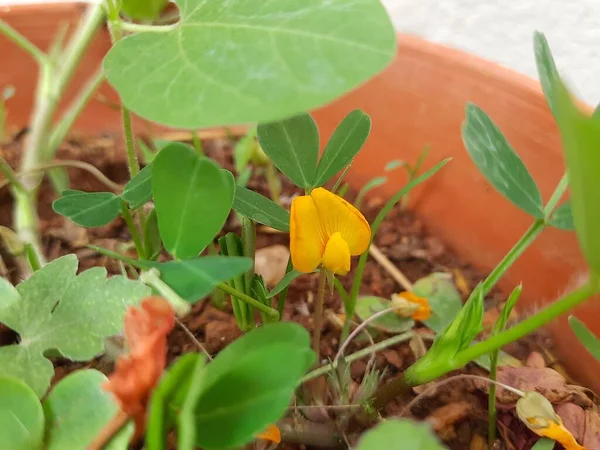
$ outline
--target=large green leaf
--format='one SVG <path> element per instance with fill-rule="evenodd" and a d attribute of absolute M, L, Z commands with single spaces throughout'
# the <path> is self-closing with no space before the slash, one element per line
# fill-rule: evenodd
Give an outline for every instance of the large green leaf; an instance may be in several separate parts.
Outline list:
<path fill-rule="evenodd" d="M 3 373 L 0 377 L 0 450 L 37 450 L 42 448 L 42 441 L 44 434 L 44 415 L 42 407 L 34 391 L 21 380 L 7 376 Z"/>
<path fill-rule="evenodd" d="M 223 226 L 230 212 L 233 201 L 235 186 L 231 183 L 230 176 L 211 160 L 197 155 L 188 145 L 173 143 L 162 149 L 153 161 L 152 178 L 152 187 L 160 234 L 166 249 L 178 259 L 192 258 L 198 255 L 213 239 Z"/>
<path fill-rule="evenodd" d="M 570 94 L 562 83 L 560 79 L 556 79 L 554 93 L 556 108 L 555 112 L 563 143 L 568 175 L 570 191 L 570 202 L 573 220 L 582 251 L 589 265 L 595 273 L 600 273 L 600 213 L 600 190 L 597 185 L 600 178 L 600 118 L 591 116 L 581 111 L 574 102 Z"/>
<path fill-rule="evenodd" d="M 440 450 L 444 450 L 445 448 L 428 425 L 405 419 L 388 419 L 378 425 L 364 434 L 359 441 L 356 450 Z"/>
<path fill-rule="evenodd" d="M 290 216 L 289 212 L 269 199 L 258 193 L 241 186 L 236 187 L 233 209 L 240 214 L 249 218 L 258 223 L 263 224 L 284 232 L 289 232 L 290 228 Z"/>
<path fill-rule="evenodd" d="M 522 161 L 510 145 L 502 133 L 485 112 L 475 105 L 468 103 L 466 111 L 466 119 L 462 128 L 463 141 L 470 156 L 481 172 L 500 193 L 521 209 L 535 217 L 540 218 L 544 217 L 541 195 L 535 182 Z"/>
<path fill-rule="evenodd" d="M 369 116 L 360 110 L 354 110 L 347 115 L 336 128 L 329 140 L 320 159 L 317 170 L 316 178 L 313 184 L 315 188 L 321 186 L 346 166 L 351 163 L 353 159 L 365 142 L 370 132 L 371 126 L 371 121 Z"/>
<path fill-rule="evenodd" d="M 177 294 L 190 303 L 194 303 L 209 294 L 216 285 L 248 271 L 252 266 L 252 259 L 244 257 L 207 256 L 194 259 L 162 263 L 146 261 L 137 261 L 137 265 L 143 268 L 155 267 L 159 270 L 162 280 L 170 286 Z"/>
<path fill-rule="evenodd" d="M 0 347 L 0 366 L 3 374 L 19 378 L 31 386 L 38 396 L 44 396 L 54 372 L 52 364 L 44 355 L 48 350 L 56 350 L 65 357 L 75 361 L 87 361 L 103 351 L 105 338 L 121 332 L 126 309 L 151 293 L 150 289 L 141 283 L 121 276 L 106 277 L 106 268 L 96 267 L 76 275 L 78 263 L 76 255 L 66 255 L 47 264 L 15 288 L 3 279 L 0 283 L 0 321 L 19 334 L 21 340 L 18 344 Z"/>
<path fill-rule="evenodd" d="M 569 316 L 569 323 L 571 328 L 579 340 L 596 360 L 600 361 L 600 339 L 594 335 L 584 323 L 574 316 Z"/>
<path fill-rule="evenodd" d="M 556 115 L 556 100 L 554 92 L 554 82 L 558 76 L 558 72 L 552 55 L 546 38 L 543 33 L 535 32 L 534 35 L 534 50 L 538 75 L 542 89 L 552 113 Z"/>
<path fill-rule="evenodd" d="M 127 37 L 114 45 L 104 60 L 104 69 L 108 80 L 117 90 L 126 106 L 144 118 L 174 127 L 191 128 L 273 121 L 321 106 L 361 84 L 387 66 L 394 56 L 396 47 L 396 36 L 389 18 L 379 0 L 305 0 L 301 1 L 263 0 L 258 3 L 247 0 L 211 1 L 201 0 L 176 0 L 180 15 L 180 22 L 174 29 L 161 33 L 141 33 Z"/>
<path fill-rule="evenodd" d="M 257 129 L 257 134 L 260 145 L 276 167 L 298 186 L 302 188 L 311 188 L 317 169 L 317 163 L 319 148 L 319 133 L 315 122 L 310 114 L 304 113 L 280 121 L 260 124 Z"/>
<path fill-rule="evenodd" d="M 425 325 L 437 333 L 441 333 L 454 319 L 459 313 L 463 305 L 461 296 L 457 290 L 449 274 L 436 272 L 429 275 L 416 281 L 413 286 L 413 291 L 418 295 L 427 299 L 432 310 L 430 318 L 424 321 Z"/>
<path fill-rule="evenodd" d="M 125 185 L 123 192 L 121 197 L 128 202 L 131 209 L 136 209 L 152 199 L 152 165 L 150 164 L 145 167 Z"/>
<path fill-rule="evenodd" d="M 202 383 L 202 390 L 198 395 L 195 410 L 195 427 L 198 431 L 195 443 L 202 448 L 219 449 L 238 447 L 252 440 L 270 424 L 275 423 L 285 412 L 302 376 L 315 360 L 314 352 L 310 348 L 308 332 L 298 324 L 281 322 L 265 325 L 250 332 L 227 347 L 206 368 Z"/>
<path fill-rule="evenodd" d="M 58 383 L 43 402 L 46 424 L 45 450 L 62 450 L 83 449 L 87 447 L 102 429 L 115 415 L 120 410 L 111 393 L 102 388 L 102 384 L 107 380 L 106 376 L 97 370 L 80 370 L 69 375 Z M 117 434 L 105 448 L 109 450 L 128 449 L 128 442 L 133 432 L 133 425 L 131 422 Z"/>
<path fill-rule="evenodd" d="M 67 217 L 75 223 L 84 227 L 100 227 L 108 224 L 118 216 L 121 206 L 121 200 L 119 196 L 109 192 L 88 192 L 69 190 L 66 196 L 63 191 L 63 196 L 53 202 L 52 208 L 56 213 Z"/>

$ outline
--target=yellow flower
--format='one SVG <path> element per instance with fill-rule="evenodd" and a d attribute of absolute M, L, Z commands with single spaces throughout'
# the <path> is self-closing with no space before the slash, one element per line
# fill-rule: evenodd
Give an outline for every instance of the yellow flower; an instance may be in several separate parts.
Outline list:
<path fill-rule="evenodd" d="M 276 425 L 272 424 L 267 427 L 267 428 L 264 432 L 260 433 L 257 437 L 260 439 L 266 440 L 279 444 L 281 441 L 281 433 L 279 429 Z"/>
<path fill-rule="evenodd" d="M 550 402 L 542 395 L 537 392 L 526 392 L 524 396 L 517 401 L 516 408 L 517 414 L 520 419 L 528 428 L 541 437 L 552 439 L 559 443 L 567 450 L 586 450 L 583 446 L 579 445 L 572 434 L 564 426 L 562 420 L 555 412 Z"/>
<path fill-rule="evenodd" d="M 308 195 L 300 196 L 293 199 L 291 207 L 290 228 L 290 252 L 294 268 L 299 272 L 308 273 L 314 271 L 319 265 L 336 274 L 345 275 L 350 270 L 351 256 L 359 255 L 367 250 L 371 236 L 370 226 L 362 214 L 352 205 L 340 197 L 323 188 L 316 188 Z"/>
<path fill-rule="evenodd" d="M 431 308 L 427 299 L 419 296 L 412 292 L 405 291 L 398 294 L 392 295 L 392 305 L 397 308 L 395 312 L 402 317 L 412 317 L 414 320 L 421 321 L 427 320 L 431 314 Z"/>

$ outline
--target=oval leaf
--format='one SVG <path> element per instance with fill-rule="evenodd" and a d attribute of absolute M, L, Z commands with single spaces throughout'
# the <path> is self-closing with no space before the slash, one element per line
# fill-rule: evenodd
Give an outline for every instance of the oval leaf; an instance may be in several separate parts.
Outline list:
<path fill-rule="evenodd" d="M 445 450 L 445 448 L 438 439 L 428 425 L 404 419 L 388 419 L 365 433 L 359 441 L 356 450 L 398 450 L 402 449 L 419 450 Z"/>
<path fill-rule="evenodd" d="M 463 305 L 461 296 L 455 286 L 450 275 L 445 273 L 437 272 L 429 275 L 416 281 L 413 286 L 413 291 L 418 295 L 427 299 L 432 310 L 430 318 L 423 322 L 426 326 L 437 333 L 441 333 L 454 319 L 460 311 Z"/>
<path fill-rule="evenodd" d="M 179 259 L 186 259 L 195 257 L 211 242 L 224 224 L 230 212 L 233 201 L 235 187 L 231 182 L 229 175 L 208 158 L 198 156 L 189 146 L 173 142 L 160 151 L 153 162 L 152 177 L 152 187 L 160 234 L 167 251 Z"/>
<path fill-rule="evenodd" d="M 369 326 L 378 330 L 390 333 L 400 333 L 411 329 L 414 325 L 414 321 L 409 318 L 404 318 L 399 316 L 392 311 L 370 322 Z M 391 301 L 387 299 L 373 296 L 359 298 L 356 304 L 355 314 L 364 322 L 374 314 L 387 308 L 391 307 Z"/>
<path fill-rule="evenodd" d="M 271 200 L 258 193 L 243 187 L 239 186 L 236 189 L 233 209 L 240 214 L 249 218 L 256 222 L 284 232 L 289 232 L 290 228 L 290 213 L 286 210 Z"/>
<path fill-rule="evenodd" d="M 316 187 L 322 186 L 342 169 L 350 163 L 364 144 L 370 132 L 371 126 L 371 118 L 361 110 L 354 110 L 347 115 L 337 127 L 328 141 L 318 165 L 316 178 L 313 184 Z"/>
<path fill-rule="evenodd" d="M 255 122 L 268 122 L 303 112 L 325 104 L 362 83 L 386 67 L 395 55 L 396 45 L 395 31 L 387 14 L 379 0 L 362 0 L 356 3 L 345 0 L 313 0 L 308 4 L 293 1 L 265 0 L 258 5 L 247 0 L 212 1 L 198 0 L 176 0 L 180 15 L 180 22 L 173 30 L 160 33 L 139 33 L 117 42 L 110 50 L 104 61 L 104 69 L 108 80 L 118 91 L 125 105 L 137 114 L 152 121 L 179 128 L 194 128 Z"/>
<path fill-rule="evenodd" d="M 124 200 L 128 202 L 131 209 L 136 209 L 152 199 L 152 184 L 151 180 L 152 176 L 152 165 L 150 164 L 145 167 L 133 178 L 125 185 L 123 192 L 121 196 Z"/>
<path fill-rule="evenodd" d="M 276 122 L 258 125 L 257 134 L 261 147 L 276 167 L 298 186 L 302 188 L 311 188 L 316 172 L 319 147 L 319 136 L 316 124 L 311 115 L 305 113 Z"/>
<path fill-rule="evenodd" d="M 52 206 L 55 212 L 68 218 L 78 225 L 85 227 L 100 227 L 108 224 L 118 216 L 121 206 L 121 198 L 114 194 L 109 192 L 88 192 L 69 190 L 67 194 L 54 201 Z"/>
<path fill-rule="evenodd" d="M 535 32 L 534 35 L 534 50 L 538 75 L 542 89 L 546 98 L 548 104 L 553 114 L 556 115 L 556 99 L 554 93 L 554 81 L 558 76 L 558 72 L 552 55 L 546 38 L 543 33 Z"/>
<path fill-rule="evenodd" d="M 485 112 L 475 105 L 469 103 L 466 110 L 466 119 L 462 128 L 462 135 L 464 144 L 470 156 L 481 172 L 496 189 L 500 193 L 514 204 L 529 214 L 537 218 L 544 218 L 541 196 L 537 186 L 521 159 L 515 152 L 501 132 Z"/>
<path fill-rule="evenodd" d="M 42 407 L 34 391 L 19 379 L 2 376 L 0 380 L 0 428 L 2 436 L 0 443 L 0 448 L 4 450 L 36 450 L 42 448 L 42 441 L 44 434 L 44 415 Z"/>
<path fill-rule="evenodd" d="M 550 218 L 548 223 L 553 226 L 560 229 L 571 231 L 575 230 L 570 202 L 566 202 L 555 209 Z"/>
<path fill-rule="evenodd" d="M 574 316 L 569 316 L 569 323 L 571 328 L 579 340 L 589 352 L 593 355 L 596 360 L 600 361 L 600 341 L 589 329 L 584 323 Z"/>
<path fill-rule="evenodd" d="M 107 380 L 106 376 L 97 370 L 82 370 L 70 374 L 56 385 L 44 401 L 43 405 L 46 421 L 46 450 L 70 450 L 76 448 L 86 448 L 103 428 L 115 415 L 119 409 L 111 394 L 104 390 L 101 385 Z M 112 439 L 106 447 L 107 450 L 128 449 L 128 441 L 133 433 L 133 425 L 130 423 Z"/>

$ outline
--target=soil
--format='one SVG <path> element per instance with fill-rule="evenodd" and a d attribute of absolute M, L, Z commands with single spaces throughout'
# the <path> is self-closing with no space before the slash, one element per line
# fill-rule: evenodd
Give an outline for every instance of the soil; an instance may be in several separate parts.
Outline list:
<path fill-rule="evenodd" d="M 395 416 L 400 414 L 429 422 L 449 449 L 485 449 L 487 440 L 487 395 L 456 374 L 487 374 L 472 363 L 464 370 L 448 375 L 457 379 L 439 386 L 432 395 L 423 392 L 427 387 L 418 387 L 408 396 L 386 406 L 382 416 Z M 485 276 L 469 264 L 456 258 L 452 251 L 441 240 L 429 234 L 423 222 L 411 212 L 396 206 L 383 223 L 374 242 L 390 260 L 413 282 L 435 271 L 452 273 L 464 296 Z M 46 179 L 41 190 L 39 208 L 44 247 L 49 260 L 70 253 L 76 253 L 80 261 L 80 271 L 95 266 L 105 266 L 110 274 L 120 274 L 119 264 L 85 247 L 89 243 L 122 251 L 132 248 L 126 227 L 121 218 L 102 228 L 83 229 L 53 212 L 51 205 L 56 195 Z M 100 169 L 111 180 L 124 185 L 128 177 L 121 140 L 109 136 L 83 137 L 73 135 L 62 145 L 57 158 L 85 161 Z M 191 313 L 183 322 L 190 331 L 213 355 L 242 334 L 237 327 L 230 309 L 218 310 L 208 301 L 201 301 L 194 306 Z M 317 288 L 317 274 L 300 276 L 290 287 L 284 317 L 299 323 L 311 331 L 313 324 L 314 294 Z M 565 375 L 550 353 L 551 343 L 543 334 L 538 333 L 503 349 L 529 366 L 553 367 Z M 385 371 L 385 380 L 404 370 L 415 361 L 414 345 L 403 343 L 376 354 L 375 367 Z M 365 271 L 362 293 L 388 298 L 402 289 L 377 262 L 369 258 Z M 232 143 L 228 138 L 217 138 L 204 142 L 205 151 L 224 167 L 233 170 Z M 56 373 L 53 384 L 72 371 L 84 367 L 94 367 L 109 374 L 113 363 L 104 356 L 87 363 L 74 363 L 55 359 Z M 340 328 L 330 319 L 324 323 L 321 346 L 321 358 L 325 362 L 334 356 L 339 344 Z M 186 352 L 197 350 L 195 343 L 181 327 L 176 327 L 169 337 L 169 361 Z M 89 191 L 107 190 L 105 186 L 85 171 L 69 168 L 71 188 Z M 510 433 L 522 434 L 528 442 L 535 443 L 535 438 L 525 427 L 513 422 L 510 427 L 501 427 L 496 449 L 510 448 L 528 449 L 532 445 L 518 447 L 505 438 Z M 286 246 L 290 243 L 286 234 L 270 232 L 259 227 L 256 247 L 261 248 L 277 244 Z M 486 299 L 485 325 L 492 325 L 505 298 L 495 290 Z M 8 188 L 0 189 L 0 225 L 11 226 L 12 203 Z M 1 148 L 3 156 L 15 167 L 25 138 L 23 134 Z M 370 223 L 384 203 L 380 197 L 368 197 L 362 209 Z M 361 383 L 369 358 L 351 364 L 351 377 L 356 384 Z M 282 204 L 287 207 L 297 190 L 288 180 L 283 180 Z M 268 196 L 266 182 L 255 172 L 248 187 Z M 336 293 L 326 298 L 326 309 L 335 313 L 342 313 L 340 297 Z M 16 335 L 0 324 L 0 346 L 16 342 Z M 18 282 L 19 273 L 6 258 L 6 272 L 1 275 Z M 233 213 L 223 231 L 240 231 Z M 278 448 L 287 450 L 313 448 L 304 445 L 283 444 Z M 340 279 L 347 290 L 351 287 L 353 272 Z M 350 354 L 367 344 L 357 340 L 347 349 Z M 423 398 L 406 411 L 406 406 L 420 392 Z M 321 422 L 328 411 L 310 415 L 313 420 Z M 348 199 L 354 199 L 351 191 Z"/>

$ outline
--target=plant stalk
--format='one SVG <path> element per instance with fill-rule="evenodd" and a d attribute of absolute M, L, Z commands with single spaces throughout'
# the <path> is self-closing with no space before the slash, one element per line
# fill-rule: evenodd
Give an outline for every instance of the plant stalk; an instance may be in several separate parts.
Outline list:
<path fill-rule="evenodd" d="M 147 259 L 150 255 L 145 255 L 145 248 L 140 237 L 140 234 L 135 223 L 132 215 L 128 207 L 126 202 L 123 200 L 121 204 L 121 210 L 123 218 L 128 228 L 134 242 L 137 254 L 139 259 Z"/>
<path fill-rule="evenodd" d="M 153 288 L 169 302 L 175 311 L 178 317 L 184 317 L 191 311 L 191 305 L 183 299 L 169 286 L 161 279 L 159 270 L 155 268 L 152 268 L 147 271 L 141 273 L 139 279 L 145 284 Z"/>
<path fill-rule="evenodd" d="M 320 357 L 321 330 L 323 321 L 324 309 L 325 283 L 326 281 L 326 270 L 321 267 L 319 274 L 318 288 L 316 300 L 316 305 L 314 315 L 313 344 L 313 348 L 317 356 L 318 361 Z"/>
<path fill-rule="evenodd" d="M 0 171 L 4 176 L 9 185 L 15 190 L 17 190 L 26 193 L 27 191 L 25 187 L 21 182 L 16 174 L 6 160 L 0 155 Z"/>
<path fill-rule="evenodd" d="M 232 287 L 227 284 L 222 282 L 217 285 L 218 288 L 227 293 L 253 307 L 265 313 L 271 318 L 275 320 L 279 320 L 279 314 L 276 309 L 270 307 L 264 304 L 242 292 Z"/>
<path fill-rule="evenodd" d="M 0 19 L 0 32 L 22 49 L 31 55 L 36 60 L 39 65 L 43 65 L 49 62 L 48 56 L 41 50 L 24 36 L 4 21 Z"/>

